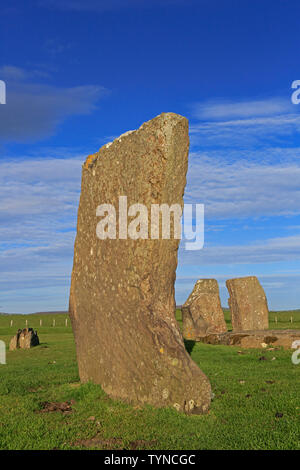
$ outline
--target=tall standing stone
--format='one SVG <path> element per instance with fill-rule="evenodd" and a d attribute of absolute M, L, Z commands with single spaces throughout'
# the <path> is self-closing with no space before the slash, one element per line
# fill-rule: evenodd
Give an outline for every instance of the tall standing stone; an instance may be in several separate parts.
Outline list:
<path fill-rule="evenodd" d="M 220 299 L 218 282 L 214 279 L 199 279 L 196 283 L 192 292 L 185 303 L 182 308 L 183 332 L 184 338 L 188 339 L 195 340 L 212 333 L 219 333 L 228 332 Z"/>
<path fill-rule="evenodd" d="M 208 379 L 192 360 L 185 349 L 183 339 L 175 318 L 174 286 L 179 239 L 138 239 L 120 239 L 119 235 L 124 236 L 124 228 L 117 230 L 117 239 L 100 240 L 96 235 L 96 209 L 98 205 L 105 203 L 114 205 L 119 222 L 119 196 L 127 196 L 128 207 L 136 203 L 144 204 L 151 214 L 150 204 L 178 204 L 182 207 L 188 161 L 188 122 L 184 117 L 171 113 L 164 113 L 139 127 L 137 131 L 128 132 L 87 158 L 82 170 L 82 188 L 79 207 L 70 297 L 70 314 L 75 337 L 80 378 L 83 382 L 92 381 L 99 384 L 109 396 L 133 403 L 147 403 L 158 407 L 173 406 L 178 410 L 190 413 L 202 413 L 208 410 L 211 397 L 211 389 Z"/>
<path fill-rule="evenodd" d="M 226 284 L 230 297 L 228 301 L 231 312 L 233 331 L 261 330 L 268 329 L 269 325 L 267 299 L 264 291 L 258 280 L 255 276 L 246 277 L 226 280 Z"/>

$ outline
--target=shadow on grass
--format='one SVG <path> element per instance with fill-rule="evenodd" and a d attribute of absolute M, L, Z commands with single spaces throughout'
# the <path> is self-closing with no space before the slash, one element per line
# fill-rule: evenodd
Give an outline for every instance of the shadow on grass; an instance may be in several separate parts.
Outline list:
<path fill-rule="evenodd" d="M 185 347 L 189 355 L 191 355 L 191 354 L 196 342 L 192 340 L 188 340 L 184 339 L 184 341 Z"/>

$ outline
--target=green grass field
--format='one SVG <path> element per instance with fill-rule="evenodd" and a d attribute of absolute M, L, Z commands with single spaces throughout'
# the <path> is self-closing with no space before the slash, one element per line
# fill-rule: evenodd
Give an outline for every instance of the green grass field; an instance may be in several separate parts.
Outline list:
<path fill-rule="evenodd" d="M 214 395 L 209 414 L 202 416 L 187 416 L 170 409 L 161 409 L 134 407 L 108 398 L 99 386 L 91 384 L 80 385 L 76 361 L 74 341 L 70 324 L 65 326 L 66 315 L 0 315 L 0 339 L 5 341 L 7 346 L 17 328 L 24 327 L 26 318 L 29 326 L 38 329 L 41 345 L 28 351 L 7 352 L 7 365 L 0 365 L 0 449 L 157 449 L 161 450 L 202 449 L 300 449 L 300 404 L 299 393 L 300 365 L 293 365 L 291 361 L 291 351 L 275 350 L 241 350 L 237 347 L 215 346 L 196 343 L 191 352 L 192 358 L 210 378 Z M 300 328 L 300 310 L 291 312 L 270 312 L 270 328 Z M 44 402 L 70 402 L 71 409 L 65 411 L 55 411 L 43 412 Z M 225 311 L 227 323 L 230 329 L 229 311 Z M 177 312 L 179 322 L 181 313 Z M 56 324 L 53 328 L 53 318 Z"/>

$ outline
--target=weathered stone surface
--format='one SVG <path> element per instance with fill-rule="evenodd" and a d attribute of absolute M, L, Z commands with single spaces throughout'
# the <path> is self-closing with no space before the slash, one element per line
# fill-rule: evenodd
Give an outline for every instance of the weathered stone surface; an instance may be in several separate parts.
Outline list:
<path fill-rule="evenodd" d="M 231 313 L 232 325 L 234 331 L 260 330 L 267 329 L 269 325 L 268 314 L 268 308 L 266 296 L 264 291 L 258 280 L 255 276 L 246 277 L 226 280 L 226 284 L 230 297 L 228 301 Z"/>
<path fill-rule="evenodd" d="M 9 346 L 9 350 L 12 351 L 17 349 L 18 347 L 18 343 L 19 335 L 20 333 L 18 332 L 15 336 L 11 338 Z"/>
<path fill-rule="evenodd" d="M 175 318 L 174 282 L 177 262 L 178 239 L 109 239 L 101 240 L 96 237 L 96 207 L 103 203 L 113 204 L 118 214 L 118 198 L 122 195 L 128 196 L 128 207 L 135 203 L 143 203 L 150 210 L 150 205 L 165 203 L 171 205 L 178 202 L 182 207 L 188 159 L 188 121 L 181 116 L 171 113 L 163 113 L 134 131 L 120 137 L 87 159 L 83 167 L 82 180 L 70 297 L 70 315 L 75 336 L 80 377 L 83 382 L 91 381 L 100 384 L 107 395 L 133 403 L 147 403 L 158 407 L 172 406 L 181 411 L 200 413 L 207 411 L 210 403 L 211 389 L 207 378 L 186 352 L 182 336 Z"/>
<path fill-rule="evenodd" d="M 35 331 L 31 328 L 26 328 L 22 330 L 20 329 L 19 329 L 16 335 L 11 339 L 9 348 L 12 352 L 12 350 L 21 349 L 29 349 L 35 346 L 39 345 L 39 339 L 37 333 L 37 331 Z"/>
<path fill-rule="evenodd" d="M 207 344 L 235 346 L 239 346 L 241 348 L 253 348 L 262 349 L 272 347 L 282 347 L 285 349 L 291 349 L 294 341 L 300 340 L 300 330 L 258 330 L 254 331 L 236 332 L 231 332 L 216 334 L 209 334 L 199 338 L 199 341 Z"/>
<path fill-rule="evenodd" d="M 222 307 L 221 306 L 218 283 L 215 279 L 199 279 L 196 283 L 192 292 L 185 303 L 182 307 L 183 333 L 184 338 L 194 340 L 201 336 L 204 336 L 210 333 L 219 333 L 226 332 L 227 328 Z"/>

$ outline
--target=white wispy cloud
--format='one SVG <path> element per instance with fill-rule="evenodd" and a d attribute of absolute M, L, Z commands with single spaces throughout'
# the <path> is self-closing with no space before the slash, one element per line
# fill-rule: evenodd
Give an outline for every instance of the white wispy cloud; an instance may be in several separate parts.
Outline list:
<path fill-rule="evenodd" d="M 220 120 L 227 121 L 233 119 L 247 119 L 262 116 L 271 116 L 289 113 L 294 111 L 291 101 L 283 98 L 269 98 L 269 99 L 241 101 L 228 101 L 223 100 L 209 101 L 202 103 L 197 103 L 192 106 L 194 116 L 200 120 Z"/>
<path fill-rule="evenodd" d="M 0 140 L 5 141 L 23 142 L 41 139 L 52 135 L 59 124 L 69 117 L 75 115 L 86 115 L 92 113 L 96 108 L 98 102 L 108 91 L 103 86 L 88 85 L 72 87 L 58 87 L 38 82 L 36 78 L 41 78 L 36 71 L 29 71 L 13 66 L 3 66 L 0 70 L 0 75 L 2 79 L 6 80 L 6 88 L 7 92 L 6 105 L 0 107 Z"/>
<path fill-rule="evenodd" d="M 0 207 L 0 219 L 11 216 L 16 217 L 22 217 L 38 215 L 54 214 L 59 207 L 62 214 L 67 210 L 76 206 L 78 196 L 78 192 L 75 188 L 74 182 L 79 180 L 81 162 L 78 160 L 50 160 L 45 161 L 14 163 L 15 168 L 9 168 L 7 163 L 1 163 L 0 167 L 3 172 L 0 177 L 1 184 L 0 191 L 1 206 Z M 11 180 L 13 171 L 15 170 L 14 176 L 15 180 Z M 22 172 L 23 169 L 23 174 L 17 174 Z"/>
<path fill-rule="evenodd" d="M 17 312 L 29 312 L 46 309 L 55 310 L 62 308 L 67 308 L 69 287 L 73 256 L 73 249 L 76 232 L 76 221 L 80 187 L 81 167 L 84 157 L 76 156 L 67 159 L 55 158 L 12 160 L 0 161 L 0 304 L 4 306 L 4 311 Z"/>
<path fill-rule="evenodd" d="M 300 114 L 298 108 L 291 103 L 290 96 L 284 98 L 277 98 L 262 100 L 227 102 L 221 101 L 198 103 L 192 106 L 194 120 L 190 126 L 191 140 L 192 145 L 198 145 L 203 148 L 208 147 L 221 147 L 247 149 L 251 147 L 264 146 L 269 146 L 272 140 L 272 147 L 276 142 L 282 146 L 283 140 L 299 134 L 300 130 Z"/>
<path fill-rule="evenodd" d="M 205 204 L 206 217 L 222 219 L 243 218 L 265 216 L 295 215 L 300 213 L 300 160 L 281 162 L 267 160 L 260 162 L 256 161 L 250 162 L 246 159 L 242 159 L 233 161 L 225 159 L 223 155 L 218 158 L 214 153 L 211 157 L 210 152 L 202 153 L 191 153 L 185 198 L 186 203 L 201 203 Z"/>
<path fill-rule="evenodd" d="M 296 236 L 270 238 L 266 240 L 259 240 L 246 245 L 240 244 L 225 245 L 220 244 L 212 246 L 205 245 L 203 249 L 198 251 L 185 251 L 183 244 L 180 249 L 180 263 L 185 264 L 198 265 L 211 265 L 216 264 L 220 265 L 266 263 L 288 261 L 292 261 L 300 259 L 300 235 L 294 235 Z"/>
<path fill-rule="evenodd" d="M 32 159 L 17 161 L 8 160 L 0 162 L 0 302 L 5 308 L 1 310 L 12 312 L 29 312 L 46 309 L 55 310 L 67 307 L 70 278 L 72 266 L 74 241 L 76 232 L 76 219 L 80 188 L 81 165 L 84 157 L 74 156 L 65 160 L 56 158 Z"/>
<path fill-rule="evenodd" d="M 241 149 L 248 149 L 257 145 L 268 146 L 272 140 L 273 144 L 282 144 L 284 139 L 290 138 L 295 135 L 299 138 L 300 126 L 300 114 L 292 114 L 270 117 L 256 117 L 249 119 L 242 119 L 223 121 L 211 121 L 191 124 L 190 130 L 191 136 L 191 144 L 204 147 L 226 147 L 231 148 L 238 147 Z"/>
<path fill-rule="evenodd" d="M 275 284 L 279 280 L 285 279 L 292 280 L 290 279 L 300 278 L 300 270 L 286 270 L 281 271 L 281 270 L 277 271 L 273 273 L 256 272 L 256 276 L 262 283 L 266 280 L 271 283 L 274 282 Z M 196 279 L 195 275 L 189 275 L 183 274 L 177 276 L 177 281 L 181 283 L 185 283 L 185 282 L 189 283 L 191 280 Z M 215 273 L 215 278 L 223 285 L 225 285 L 225 281 L 230 278 L 231 278 L 231 274 L 221 274 Z M 241 277 L 244 275 L 238 272 L 234 275 L 237 277 Z M 203 276 L 203 278 L 211 278 L 211 276 Z"/>
<path fill-rule="evenodd" d="M 300 213 L 300 150 L 298 146 L 300 133 L 300 113 L 297 114 L 298 109 L 288 97 L 248 101 L 220 101 L 197 103 L 194 107 L 194 114 L 199 120 L 193 121 L 190 127 L 192 152 L 190 154 L 188 180 L 185 195 L 186 202 L 197 202 L 205 204 L 206 217 L 220 219 L 295 215 Z"/>

